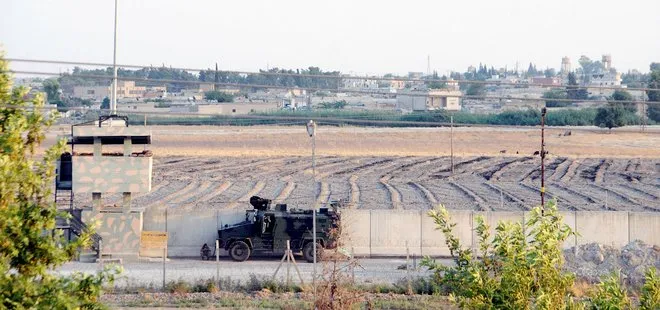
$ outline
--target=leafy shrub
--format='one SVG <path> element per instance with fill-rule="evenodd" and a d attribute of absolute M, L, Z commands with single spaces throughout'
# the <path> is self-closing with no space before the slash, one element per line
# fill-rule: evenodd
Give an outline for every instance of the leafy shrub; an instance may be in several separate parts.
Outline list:
<path fill-rule="evenodd" d="M 545 214 L 540 206 L 532 209 L 530 219 L 523 224 L 518 222 L 514 223 L 500 222 L 495 229 L 495 234 L 491 240 L 490 228 L 481 216 L 476 218 L 476 229 L 479 257 L 475 257 L 471 249 L 462 247 L 459 240 L 452 231 L 456 224 L 451 222 L 447 210 L 441 206 L 437 209 L 429 211 L 429 215 L 444 235 L 452 257 L 456 265 L 450 267 L 439 264 L 427 257 L 421 263 L 434 272 L 431 279 L 461 307 L 475 309 L 491 309 L 495 308 L 520 309 L 537 308 L 550 309 L 567 307 L 573 303 L 569 291 L 574 281 L 573 275 L 562 272 L 563 258 L 561 247 L 562 243 L 575 233 L 562 222 L 562 216 L 558 213 L 555 202 L 551 200 L 546 207 Z"/>
<path fill-rule="evenodd" d="M 640 309 L 648 310 L 655 309 L 660 309 L 660 279 L 655 268 L 649 268 L 645 275 L 645 283 L 641 289 L 640 304 Z"/>
<path fill-rule="evenodd" d="M 625 289 L 620 283 L 620 277 L 617 275 L 611 275 L 598 284 L 595 291 L 591 295 L 590 302 L 593 309 L 631 309 L 631 301 Z"/>

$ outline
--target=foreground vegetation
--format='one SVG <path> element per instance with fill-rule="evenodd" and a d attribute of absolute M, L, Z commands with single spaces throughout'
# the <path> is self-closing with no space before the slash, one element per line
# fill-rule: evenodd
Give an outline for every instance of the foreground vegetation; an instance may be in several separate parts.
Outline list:
<path fill-rule="evenodd" d="M 25 102 L 28 90 L 24 88 L 12 89 L 7 64 L 0 52 L 0 309 L 73 309 L 82 308 L 93 309 L 102 307 L 99 299 L 102 284 L 112 280 L 117 272 L 108 270 L 95 275 L 74 274 L 70 277 L 53 276 L 49 271 L 71 260 L 80 248 L 88 245 L 90 232 L 84 233 L 76 241 L 68 242 L 55 229 L 56 216 L 60 216 L 51 197 L 51 190 L 55 173 L 54 164 L 64 147 L 63 141 L 50 148 L 40 157 L 35 152 L 45 137 L 44 132 L 53 122 L 55 115 L 45 115 L 38 108 L 45 106 L 43 98 L 38 96 L 29 102 Z"/>
<path fill-rule="evenodd" d="M 583 298 L 575 292 L 575 276 L 563 270 L 564 259 L 561 249 L 563 242 L 575 234 L 563 221 L 562 216 L 558 213 L 555 203 L 551 201 L 545 208 L 539 207 L 533 209 L 529 219 L 525 223 L 515 222 L 499 222 L 491 238 L 491 228 L 481 216 L 477 217 L 475 229 L 478 241 L 476 252 L 471 248 L 462 246 L 459 240 L 452 231 L 456 224 L 452 222 L 446 209 L 442 208 L 430 211 L 429 215 L 435 222 L 438 230 L 442 231 L 456 266 L 443 266 L 428 258 L 422 264 L 435 272 L 431 280 L 437 292 L 448 294 L 459 307 L 469 309 L 632 309 L 633 303 L 626 288 L 621 285 L 622 280 L 615 274 L 589 290 Z M 646 273 L 646 280 L 639 293 L 639 302 L 634 305 L 640 309 L 660 309 L 660 284 L 655 268 L 650 268 Z"/>

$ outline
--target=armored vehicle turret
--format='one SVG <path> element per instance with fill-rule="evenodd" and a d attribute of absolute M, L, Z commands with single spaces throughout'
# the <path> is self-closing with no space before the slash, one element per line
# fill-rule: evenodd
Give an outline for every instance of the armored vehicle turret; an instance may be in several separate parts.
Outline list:
<path fill-rule="evenodd" d="M 286 204 L 277 204 L 273 206 L 271 200 L 253 196 L 249 199 L 253 209 L 246 210 L 246 216 L 244 221 L 233 225 L 224 225 L 218 232 L 218 238 L 220 247 L 228 251 L 230 257 L 236 261 L 245 261 L 252 255 L 280 255 L 286 252 L 286 242 L 289 241 L 291 250 L 295 253 L 301 253 L 308 262 L 313 262 L 312 210 L 307 209 L 303 210 L 297 209 L 288 210 Z M 327 249 L 333 249 L 336 245 L 331 235 L 331 230 L 340 226 L 339 202 L 332 202 L 329 208 L 321 208 L 317 211 L 316 220 L 316 226 L 317 252 Z"/>

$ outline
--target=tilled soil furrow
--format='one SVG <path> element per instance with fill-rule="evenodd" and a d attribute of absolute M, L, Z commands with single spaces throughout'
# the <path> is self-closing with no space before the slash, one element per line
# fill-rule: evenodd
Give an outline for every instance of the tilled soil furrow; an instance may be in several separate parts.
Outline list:
<path fill-rule="evenodd" d="M 638 183 L 635 187 L 631 186 L 628 184 L 622 183 L 624 184 L 618 184 L 617 186 L 623 187 L 635 193 L 636 193 L 642 197 L 647 200 L 660 200 L 660 196 L 655 195 L 659 193 L 650 193 L 652 192 L 646 190 L 643 185 Z"/>
<path fill-rule="evenodd" d="M 565 206 L 570 206 L 570 202 L 558 195 L 554 192 L 548 191 L 546 187 L 546 193 L 545 198 L 546 201 L 552 198 L 556 199 L 558 203 L 560 203 Z M 541 191 L 538 187 L 521 182 L 520 185 L 525 188 L 529 189 L 529 190 L 539 194 L 539 203 L 537 204 L 540 204 L 540 195 Z"/>
<path fill-rule="evenodd" d="M 451 169 L 451 162 L 446 165 L 442 165 L 442 169 L 432 170 L 429 174 L 430 177 L 436 179 L 443 179 L 451 176 L 452 167 Z M 480 157 L 472 158 L 458 162 L 457 163 L 455 158 L 454 162 L 454 174 L 461 174 L 460 169 L 471 164 L 488 159 L 488 157 L 482 156 Z"/>
<path fill-rule="evenodd" d="M 568 158 L 562 157 L 558 157 L 551 160 L 553 161 L 548 164 L 547 163 L 545 175 L 546 175 L 546 180 L 550 179 L 556 174 L 558 169 L 563 169 L 559 167 L 566 162 Z"/>
<path fill-rule="evenodd" d="M 642 204 L 633 198 L 630 197 L 618 191 L 608 187 L 604 187 L 596 184 L 590 184 L 591 187 L 600 190 L 604 192 L 608 192 L 608 199 L 615 198 L 623 202 L 619 204 L 626 204 L 629 206 L 631 204 L 638 207 L 643 205 Z"/>
<path fill-rule="evenodd" d="M 193 190 L 188 192 L 186 196 L 182 196 L 178 198 L 178 202 L 184 204 L 188 205 L 192 204 L 197 201 L 212 189 L 214 182 L 210 181 L 202 181 L 198 187 Z"/>
<path fill-rule="evenodd" d="M 424 198 L 429 209 L 431 209 L 438 205 L 438 202 L 433 193 L 421 184 L 414 182 L 408 182 L 410 183 L 406 183 L 415 191 Z"/>
<path fill-rule="evenodd" d="M 145 196 L 146 200 L 144 204 L 147 207 L 152 206 L 156 206 L 164 204 L 168 204 L 171 199 L 179 195 L 179 191 L 184 188 L 188 184 L 180 181 L 175 183 L 171 182 L 165 187 L 164 187 L 162 192 L 167 192 L 166 194 L 162 193 L 158 196 L 156 192 L 151 195 Z M 150 196 L 155 198 L 152 199 L 151 200 Z"/>
<path fill-rule="evenodd" d="M 398 210 L 403 209 L 402 205 L 401 196 L 400 192 L 394 187 L 388 183 L 389 179 L 387 178 L 380 178 L 379 182 L 387 189 L 388 193 L 388 199 L 392 206 L 392 208 Z"/>
<path fill-rule="evenodd" d="M 504 206 L 504 210 L 508 210 L 507 206 L 513 206 L 524 211 L 529 210 L 529 209 L 522 200 L 500 186 L 486 182 L 484 185 L 490 188 L 493 192 L 497 193 L 498 197 L 505 199 Z"/>
<path fill-rule="evenodd" d="M 612 162 L 611 160 L 601 160 L 600 164 L 597 167 L 594 177 L 593 181 L 596 183 L 603 183 L 604 181 L 605 174 Z"/>
<path fill-rule="evenodd" d="M 484 171 L 480 172 L 478 173 L 487 180 L 496 179 L 497 179 L 500 174 L 501 176 L 501 171 L 506 167 L 518 162 L 524 161 L 525 160 L 524 156 L 523 158 L 510 158 L 503 160 L 505 161 L 494 165 L 490 165 L 492 166 Z"/>
<path fill-rule="evenodd" d="M 566 172 L 558 181 L 562 182 L 563 183 L 567 183 L 571 181 L 576 174 L 578 169 L 580 165 L 580 161 L 578 160 L 573 160 L 570 164 L 566 171 Z"/>
<path fill-rule="evenodd" d="M 424 184 L 424 185 L 435 197 L 438 203 L 443 205 L 449 209 L 472 210 L 478 209 L 478 206 L 471 197 L 459 189 L 451 185 L 447 182 L 429 182 Z"/>
<path fill-rule="evenodd" d="M 485 201 L 480 197 L 470 190 L 459 184 L 455 182 L 451 181 L 449 184 L 454 187 L 459 191 L 460 191 L 470 198 L 476 205 L 479 211 L 485 211 L 487 210 Z"/>
<path fill-rule="evenodd" d="M 396 183 L 390 182 L 390 185 L 394 187 L 398 192 L 400 196 L 401 202 L 401 208 L 409 210 L 427 210 L 429 207 L 428 202 L 424 195 L 419 191 L 416 190 L 407 183 Z"/>
<path fill-rule="evenodd" d="M 178 191 L 177 195 L 173 196 L 169 199 L 169 203 L 175 205 L 184 201 L 189 198 L 196 193 L 198 193 L 198 190 L 200 186 L 200 182 L 193 180 L 191 180 L 185 187 Z"/>
<path fill-rule="evenodd" d="M 547 180 L 552 181 L 558 181 L 562 179 L 567 173 L 570 166 L 573 162 L 574 161 L 567 158 L 563 158 L 566 159 L 555 168 L 553 173 L 549 176 Z"/>
<path fill-rule="evenodd" d="M 282 179 L 282 181 L 286 181 L 286 185 L 277 193 L 275 195 L 274 201 L 279 202 L 284 202 L 291 194 L 296 187 L 297 186 L 295 182 L 291 181 L 291 178 L 284 178 L 286 179 Z"/>
<path fill-rule="evenodd" d="M 397 169 L 389 172 L 392 176 L 393 179 L 400 178 L 408 180 L 413 178 L 418 179 L 419 177 L 418 175 L 414 175 L 418 172 L 424 172 L 419 170 L 423 167 L 436 164 L 438 161 L 442 161 L 447 158 L 441 157 L 423 157 L 422 159 L 418 160 L 402 165 Z"/>
<path fill-rule="evenodd" d="M 560 193 L 564 192 L 576 197 L 578 197 L 583 200 L 584 200 L 584 204 L 598 204 L 598 205 L 602 204 L 602 201 L 591 196 L 583 193 L 583 192 L 570 188 L 561 183 L 552 183 L 551 186 L 558 188 Z"/>
<path fill-rule="evenodd" d="M 532 157 L 522 157 L 515 160 L 508 164 L 501 166 L 498 170 L 494 171 L 489 180 L 512 180 L 516 178 L 506 177 L 509 175 L 515 175 L 519 173 L 520 169 L 517 169 L 522 165 L 529 165 L 529 163 L 535 159 Z"/>
<path fill-rule="evenodd" d="M 230 187 L 232 183 L 229 181 L 225 181 L 217 187 L 210 192 L 198 198 L 196 201 L 202 203 L 210 201 L 219 196 L 223 193 Z M 214 187 L 216 184 L 218 183 L 214 183 Z"/>
<path fill-rule="evenodd" d="M 349 205 L 348 207 L 353 209 L 358 208 L 358 206 L 360 198 L 360 189 L 358 183 L 359 176 L 357 175 L 353 175 L 349 178 L 350 190 L 350 196 Z"/>
<path fill-rule="evenodd" d="M 326 182 L 321 181 L 321 182 L 317 183 L 319 184 L 319 188 L 318 193 L 316 199 L 316 204 L 317 206 L 321 206 L 328 202 L 331 194 L 330 189 L 330 185 Z"/>
<path fill-rule="evenodd" d="M 257 181 L 251 189 L 237 200 L 235 200 L 227 205 L 227 209 L 232 209 L 237 207 L 240 203 L 245 202 L 249 202 L 250 197 L 257 195 L 262 191 L 265 186 L 265 182 L 261 181 Z"/>
<path fill-rule="evenodd" d="M 367 164 L 360 165 L 356 167 L 353 167 L 335 172 L 329 175 L 338 175 L 336 176 L 348 174 L 350 173 L 353 174 L 363 170 L 370 170 L 374 168 L 375 166 L 380 165 L 384 165 L 392 162 L 395 159 L 389 158 L 385 158 L 387 159 L 382 159 L 371 162 Z"/>

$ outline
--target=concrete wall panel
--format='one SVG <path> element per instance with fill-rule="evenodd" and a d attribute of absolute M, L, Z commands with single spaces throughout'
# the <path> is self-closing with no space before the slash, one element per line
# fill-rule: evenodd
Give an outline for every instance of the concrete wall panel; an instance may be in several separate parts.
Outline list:
<path fill-rule="evenodd" d="M 577 231 L 580 235 L 578 238 L 578 244 L 583 244 L 595 242 L 605 245 L 620 247 L 628 244 L 628 212 L 605 211 L 601 212 L 591 212 L 586 211 L 577 213 Z"/>
<path fill-rule="evenodd" d="M 426 212 L 422 211 L 420 214 L 421 218 L 422 234 L 421 249 L 414 249 L 414 253 L 421 253 L 421 255 L 438 256 L 450 256 L 450 251 L 446 244 L 446 240 L 442 232 L 436 229 L 436 225 L 433 220 L 428 216 Z M 453 232 L 456 237 L 457 235 L 463 247 L 471 247 L 472 241 L 472 228 L 471 224 L 472 218 L 472 211 L 451 211 L 450 214 L 452 222 L 457 224 L 454 228 Z"/>
<path fill-rule="evenodd" d="M 660 246 L 660 214 L 648 212 L 638 213 L 637 212 L 633 213 L 631 211 L 629 220 L 630 230 L 630 241 L 639 240 L 649 244 Z"/>
<path fill-rule="evenodd" d="M 371 210 L 371 256 L 406 255 L 406 241 L 410 249 L 419 248 L 421 243 L 421 230 L 420 215 L 419 211 L 400 211 L 378 210 Z"/>
<path fill-rule="evenodd" d="M 370 256 L 370 243 L 371 231 L 370 229 L 371 219 L 369 210 L 343 210 L 341 215 L 342 219 L 342 241 L 346 249 L 350 251 L 353 250 L 355 256 Z"/>
<path fill-rule="evenodd" d="M 167 218 L 168 246 L 168 256 L 174 257 L 179 256 L 199 256 L 199 252 L 203 244 L 206 243 L 213 248 L 217 237 L 217 215 L 216 211 L 196 211 L 183 214 L 182 213 L 176 214 L 168 213 Z"/>

